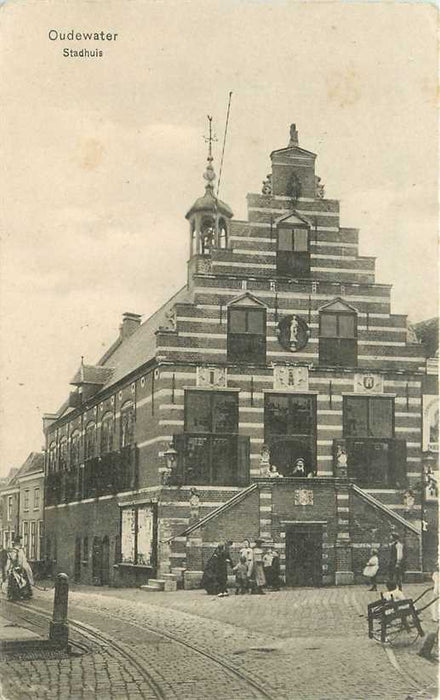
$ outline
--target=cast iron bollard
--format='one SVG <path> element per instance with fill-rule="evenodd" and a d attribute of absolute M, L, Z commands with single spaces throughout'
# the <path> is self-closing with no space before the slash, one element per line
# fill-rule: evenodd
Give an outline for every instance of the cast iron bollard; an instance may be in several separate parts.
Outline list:
<path fill-rule="evenodd" d="M 67 612 L 68 614 L 68 598 L 69 586 L 67 574 L 59 573 L 56 577 L 53 613 L 53 617 L 50 626 L 50 631 L 49 636 L 50 640 L 55 642 L 62 647 L 67 646 L 69 634 Z"/>

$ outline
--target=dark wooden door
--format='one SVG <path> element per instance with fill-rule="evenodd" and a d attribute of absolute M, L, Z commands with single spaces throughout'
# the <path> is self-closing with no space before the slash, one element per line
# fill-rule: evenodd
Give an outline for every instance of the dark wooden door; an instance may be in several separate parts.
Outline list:
<path fill-rule="evenodd" d="M 93 537 L 92 556 L 92 573 L 93 585 L 102 585 L 102 540 L 98 537 Z"/>
<path fill-rule="evenodd" d="M 110 581 L 110 545 L 108 536 L 104 536 L 102 543 L 102 553 L 101 576 L 101 581 L 102 585 L 109 585 Z"/>
<path fill-rule="evenodd" d="M 301 526 L 290 527 L 286 533 L 286 584 L 289 586 L 320 586 L 322 582 L 322 531 L 320 526 Z"/>
<path fill-rule="evenodd" d="M 81 576 L 81 538 L 77 536 L 75 543 L 74 571 L 74 581 L 79 583 Z"/>

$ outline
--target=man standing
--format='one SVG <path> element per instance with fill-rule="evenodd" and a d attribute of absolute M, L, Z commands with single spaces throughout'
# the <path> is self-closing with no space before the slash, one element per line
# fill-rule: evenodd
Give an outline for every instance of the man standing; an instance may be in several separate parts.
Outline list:
<path fill-rule="evenodd" d="M 395 582 L 400 591 L 402 589 L 402 585 L 404 569 L 404 548 L 399 535 L 397 532 L 393 532 L 390 537 L 391 541 L 389 567 L 389 580 Z"/>

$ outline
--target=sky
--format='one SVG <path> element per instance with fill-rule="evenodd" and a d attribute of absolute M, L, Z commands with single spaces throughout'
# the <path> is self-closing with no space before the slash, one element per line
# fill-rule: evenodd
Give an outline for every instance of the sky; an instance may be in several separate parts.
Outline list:
<path fill-rule="evenodd" d="M 217 173 L 229 91 L 233 93 L 220 196 L 232 207 L 236 218 L 246 218 L 246 193 L 259 191 L 270 166 L 269 152 L 288 144 L 290 123 L 296 122 L 301 146 L 318 154 L 316 171 L 326 186 L 326 196 L 341 200 L 341 225 L 360 228 L 360 254 L 377 256 L 376 282 L 393 284 L 392 312 L 408 314 L 412 322 L 437 315 L 437 97 L 436 10 L 428 4 L 257 1 L 149 0 L 8 1 L 0 5 L 1 128 L 0 311 L 0 477 L 23 462 L 30 451 L 43 446 L 42 414 L 55 411 L 64 401 L 81 356 L 93 365 L 117 335 L 122 313 L 130 311 L 147 316 L 185 283 L 188 246 L 186 211 L 203 190 L 202 175 L 206 160 L 207 114 L 211 114 L 218 140 L 213 146 Z M 115 42 L 49 41 L 49 30 L 70 31 L 117 32 Z M 102 58 L 63 57 L 63 49 L 102 49 Z"/>

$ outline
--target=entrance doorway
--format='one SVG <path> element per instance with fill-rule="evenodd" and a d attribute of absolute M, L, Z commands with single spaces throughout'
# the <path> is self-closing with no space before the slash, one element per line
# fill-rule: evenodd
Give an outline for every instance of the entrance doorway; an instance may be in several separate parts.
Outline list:
<path fill-rule="evenodd" d="M 93 537 L 92 554 L 92 573 L 93 585 L 102 585 L 102 543 L 100 537 Z"/>
<path fill-rule="evenodd" d="M 110 549 L 109 536 L 104 536 L 102 543 L 102 553 L 101 576 L 101 585 L 110 585 Z"/>
<path fill-rule="evenodd" d="M 316 587 L 322 585 L 322 524 L 299 523 L 287 526 L 286 535 L 286 586 L 311 586 Z"/>
<path fill-rule="evenodd" d="M 81 537 L 76 537 L 75 545 L 74 566 L 74 581 L 79 583 L 81 576 Z"/>

